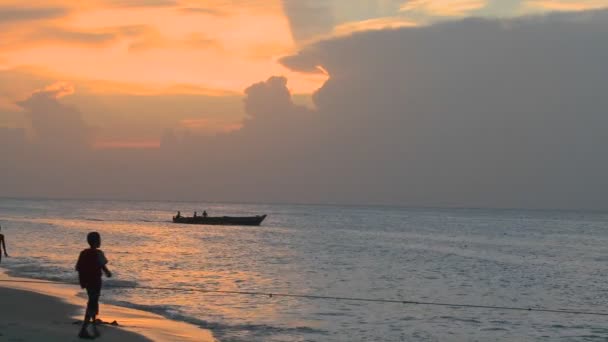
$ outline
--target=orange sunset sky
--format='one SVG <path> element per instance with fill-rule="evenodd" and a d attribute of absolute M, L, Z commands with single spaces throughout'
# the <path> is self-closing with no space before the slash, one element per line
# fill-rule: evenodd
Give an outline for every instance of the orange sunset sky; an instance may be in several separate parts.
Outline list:
<path fill-rule="evenodd" d="M 608 0 L 47 0 L 0 0 L 0 182 L 1 196 L 64 198 L 112 198 L 314 203 L 400 204 L 404 205 L 529 208 L 606 208 L 608 158 L 600 147 L 608 145 L 605 89 L 608 24 Z"/>
<path fill-rule="evenodd" d="M 162 130 L 167 127 L 176 127 L 209 134 L 239 129 L 244 116 L 241 101 L 243 89 L 276 74 L 285 76 L 296 101 L 308 104 L 310 95 L 330 77 L 320 65 L 316 73 L 303 73 L 289 70 L 278 61 L 281 57 L 295 53 L 318 40 L 347 35 L 353 32 L 391 27 L 425 25 L 438 21 L 470 16 L 509 17 L 546 11 L 570 11 L 594 9 L 606 6 L 606 0 L 286 0 L 91 0 L 87 1 L 49 0 L 42 1 L 0 0 L 0 127 L 29 127 L 17 103 L 39 89 L 66 87 L 60 95 L 62 102 L 75 106 L 82 114 L 85 121 L 96 128 L 96 147 L 157 147 Z"/>

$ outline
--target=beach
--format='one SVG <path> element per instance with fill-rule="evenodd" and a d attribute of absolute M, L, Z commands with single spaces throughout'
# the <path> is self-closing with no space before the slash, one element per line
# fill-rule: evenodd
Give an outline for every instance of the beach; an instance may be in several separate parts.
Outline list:
<path fill-rule="evenodd" d="M 76 336 L 80 326 L 76 322 L 82 319 L 86 299 L 78 295 L 81 291 L 77 286 L 48 283 L 27 283 L 30 279 L 11 277 L 1 272 L 0 277 L 0 296 L 3 310 L 0 310 L 0 340 L 15 341 L 83 341 Z M 147 341 L 194 341 L 211 342 L 215 341 L 210 331 L 182 322 L 172 321 L 154 314 L 133 309 L 104 304 L 102 299 L 99 318 L 106 322 L 118 321 L 119 326 L 103 324 L 98 325 L 101 336 L 95 340 L 110 341 L 140 342 Z"/>

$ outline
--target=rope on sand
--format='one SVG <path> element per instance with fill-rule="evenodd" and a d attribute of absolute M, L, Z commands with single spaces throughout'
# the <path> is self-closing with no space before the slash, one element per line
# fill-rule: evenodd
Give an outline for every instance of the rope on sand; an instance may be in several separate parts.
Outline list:
<path fill-rule="evenodd" d="M 189 292 L 210 293 L 232 295 L 240 295 L 265 296 L 270 298 L 277 297 L 299 298 L 317 300 L 355 301 L 360 302 L 389 303 L 414 305 L 439 306 L 457 308 L 470 308 L 500 310 L 521 311 L 547 313 L 568 314 L 602 316 L 608 316 L 607 312 L 599 312 L 571 309 L 554 309 L 538 307 L 516 307 L 452 303 L 438 302 L 418 301 L 372 298 L 344 297 L 282 293 L 257 292 L 251 291 L 210 290 L 198 287 L 187 288 L 179 287 L 160 287 L 110 284 L 106 284 L 103 289 L 136 289 L 164 291 L 178 291 Z M 57 284 L 79 286 L 75 283 L 52 281 L 24 280 L 12 280 L 0 279 L 0 282 L 15 283 L 50 284 Z"/>

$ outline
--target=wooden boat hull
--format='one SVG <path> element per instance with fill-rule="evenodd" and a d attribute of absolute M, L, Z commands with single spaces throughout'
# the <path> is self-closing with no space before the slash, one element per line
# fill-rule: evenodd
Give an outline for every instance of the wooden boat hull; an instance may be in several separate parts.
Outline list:
<path fill-rule="evenodd" d="M 259 226 L 266 217 L 266 215 L 257 216 L 243 217 L 220 216 L 222 217 L 207 217 L 199 216 L 195 217 L 173 216 L 173 223 L 189 224 L 210 225 L 227 225 L 250 226 Z"/>

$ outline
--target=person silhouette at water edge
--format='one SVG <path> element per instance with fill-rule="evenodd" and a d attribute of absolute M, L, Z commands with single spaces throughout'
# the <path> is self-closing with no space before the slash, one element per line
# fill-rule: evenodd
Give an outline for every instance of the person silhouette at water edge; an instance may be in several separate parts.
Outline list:
<path fill-rule="evenodd" d="M 0 233 L 0 263 L 2 259 L 2 252 L 4 252 L 4 256 L 7 257 L 8 257 L 7 251 L 6 248 L 5 239 L 4 235 Z M 1 224 L 0 226 L 0 232 L 1 230 Z"/>
<path fill-rule="evenodd" d="M 106 266 L 108 262 L 103 252 L 99 248 L 101 245 L 101 238 L 99 232 L 90 232 L 87 236 L 87 241 L 90 248 L 83 250 L 80 254 L 75 268 L 78 273 L 81 287 L 86 290 L 88 298 L 84 319 L 81 329 L 78 335 L 81 338 L 91 339 L 100 336 L 99 332 L 96 325 L 96 317 L 99 312 L 99 300 L 102 284 L 102 270 L 108 278 L 113 276 Z M 86 327 L 92 322 L 93 335 L 90 335 Z"/>

